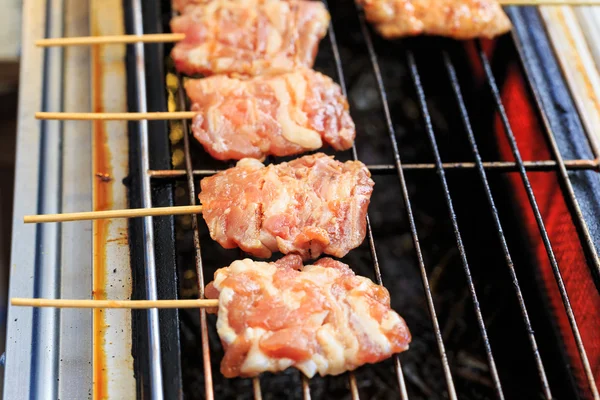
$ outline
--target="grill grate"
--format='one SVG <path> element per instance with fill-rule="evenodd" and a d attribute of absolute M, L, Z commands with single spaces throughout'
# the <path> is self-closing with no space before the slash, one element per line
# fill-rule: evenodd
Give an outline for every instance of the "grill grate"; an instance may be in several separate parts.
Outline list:
<path fill-rule="evenodd" d="M 568 317 L 583 365 L 594 399 L 599 397 L 598 391 L 588 359 L 570 303 L 554 252 L 529 179 L 523 166 L 523 162 L 513 133 L 488 61 L 484 52 L 479 47 L 479 54 L 485 70 L 487 79 L 493 94 L 497 109 L 501 116 L 503 125 L 510 144 L 512 153 L 519 165 L 519 173 L 524 185 L 539 228 L 540 233 L 548 254 Z M 548 399 L 552 397 L 546 376 L 532 329 L 529 334 L 545 394 Z M 461 100 L 461 108 L 475 157 L 480 161 L 473 135 L 469 127 L 468 117 L 464 108 L 464 104 Z M 489 187 L 485 182 L 490 201 L 490 206 L 498 223 L 498 232 L 502 232 L 499 219 Z M 505 249 L 508 262 L 515 285 L 518 291 L 517 279 L 504 238 L 503 245 Z M 448 59 L 448 68 L 457 96 L 460 102 L 460 89 Z M 523 310 L 524 317 L 527 321 L 528 330 L 531 329 L 522 295 L 519 290 L 519 302 Z M 557 151 L 555 155 L 558 160 L 558 168 L 566 173 L 560 154 Z M 586 226 L 585 221 L 579 210 L 580 223 Z M 591 252 L 596 253 L 590 238 L 586 243 L 592 246 Z M 480 176 L 485 181 L 484 171 L 480 168 Z M 570 187 L 570 182 L 567 177 L 566 184 Z M 577 204 L 573 191 L 573 202 Z M 551 143 L 554 138 L 550 137 Z"/>
<path fill-rule="evenodd" d="M 591 268 L 599 271 L 598 257 L 568 175 L 568 170 L 599 171 L 598 151 L 588 137 L 595 159 L 563 160 L 552 132 L 547 123 L 545 132 L 552 149 L 554 160 L 523 161 L 518 150 L 516 139 L 511 129 L 489 61 L 479 42 L 476 51 L 485 73 L 485 77 L 516 161 L 484 162 L 477 144 L 455 67 L 451 57 L 446 51 L 442 52 L 444 64 L 456 101 L 474 162 L 443 162 L 428 103 L 415 55 L 407 48 L 404 54 L 418 102 L 419 112 L 424 122 L 428 140 L 435 162 L 402 164 L 401 157 L 382 72 L 373 39 L 360 9 L 358 9 L 360 33 L 367 49 L 380 100 L 394 160 L 393 164 L 380 164 L 368 165 L 373 175 L 397 175 L 427 303 L 449 399 L 458 398 L 435 305 L 424 254 L 422 250 L 405 172 L 435 170 L 439 178 L 472 302 L 473 308 L 487 358 L 493 388 L 498 398 L 504 398 L 504 389 L 499 376 L 467 256 L 446 174 L 468 170 L 476 172 L 485 194 L 510 274 L 536 367 L 544 397 L 550 399 L 552 395 L 546 370 L 543 363 L 511 255 L 507 239 L 490 185 L 489 174 L 493 172 L 518 172 L 524 185 L 554 272 L 592 394 L 595 399 L 599 398 L 597 389 L 587 356 L 561 275 L 527 172 L 531 171 L 558 172 L 564 187 L 565 198 L 573 209 L 574 220 L 582 237 L 582 244 L 587 252 Z M 221 169 L 193 169 L 194 165 L 187 121 L 182 121 L 185 170 L 149 170 L 154 185 L 172 178 L 185 178 L 190 205 L 198 203 L 195 183 L 200 177 L 213 174 Z M 200 313 L 200 323 L 205 393 L 207 399 L 214 399 L 209 330 L 206 312 L 202 309 Z M 191 215 L 191 222 L 199 297 L 204 295 L 204 266 L 201 249 L 201 233 L 197 215 Z M 331 23 L 328 36 L 335 64 L 335 73 L 344 93 L 348 95 L 338 41 Z M 374 235 L 369 218 L 367 224 L 367 236 L 374 276 L 378 283 L 383 284 Z M 396 383 L 401 399 L 409 399 L 403 368 L 397 355 L 394 359 Z M 354 373 L 348 374 L 350 393 L 353 399 L 359 399 L 359 389 Z M 177 109 L 185 109 L 185 97 L 181 83 L 181 77 L 177 76 L 179 83 L 177 93 Z M 252 383 L 254 398 L 262 398 L 260 381 L 257 377 Z M 302 394 L 305 399 L 311 398 L 309 381 L 302 377 Z M 531 83 L 532 92 L 542 119 L 544 114 L 535 86 Z M 351 152 L 352 159 L 358 159 L 358 152 L 355 145 Z M 516 36 L 517 50 L 522 53 Z"/>

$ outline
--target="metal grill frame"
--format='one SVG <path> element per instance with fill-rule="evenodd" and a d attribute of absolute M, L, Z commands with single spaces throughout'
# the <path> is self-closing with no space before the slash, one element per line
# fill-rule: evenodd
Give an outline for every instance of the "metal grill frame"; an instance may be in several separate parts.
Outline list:
<path fill-rule="evenodd" d="M 549 141 L 554 160 L 522 161 L 516 139 L 511 129 L 489 61 L 478 42 L 478 55 L 484 69 L 487 82 L 508 139 L 515 162 L 482 162 L 454 66 L 449 55 L 444 51 L 443 56 L 449 80 L 458 104 L 473 157 L 475 161 L 462 163 L 442 163 L 431 119 L 426 102 L 426 97 L 414 55 L 408 49 L 406 58 L 435 162 L 427 164 L 402 164 L 383 79 L 371 34 L 361 9 L 357 6 L 360 27 L 369 55 L 394 156 L 394 164 L 368 166 L 373 174 L 397 174 L 407 216 L 441 362 L 449 398 L 456 400 L 457 396 L 431 292 L 405 176 L 405 172 L 414 171 L 435 170 L 439 177 L 471 296 L 475 313 L 488 359 L 492 379 L 497 396 L 503 400 L 504 395 L 472 277 L 447 181 L 446 172 L 475 169 L 484 189 L 510 273 L 534 357 L 544 397 L 551 400 L 552 395 L 542 360 L 538 350 L 535 334 L 532 327 L 495 202 L 488 180 L 488 174 L 494 172 L 518 172 L 524 186 L 554 273 L 588 381 L 590 392 L 594 399 L 600 399 L 569 299 L 527 172 L 532 171 L 558 172 L 563 186 L 563 195 L 573 210 L 574 221 L 580 233 L 581 242 L 588 256 L 590 269 L 600 271 L 598 254 L 595 248 L 568 175 L 568 170 L 579 170 L 600 171 L 600 161 L 594 141 L 586 130 L 587 139 L 594 154 L 594 159 L 563 160 L 553 133 L 545 116 L 544 109 L 527 65 L 522 63 L 528 77 L 537 108 L 545 123 L 545 132 Z M 182 121 L 186 170 L 147 170 L 147 179 L 157 181 L 176 178 L 185 178 L 187 184 L 190 204 L 197 204 L 195 181 L 199 177 L 213 175 L 218 170 L 192 170 L 188 121 Z M 200 314 L 202 348 L 205 378 L 205 395 L 207 399 L 214 399 L 206 313 L 202 308 Z M 203 298 L 205 285 L 198 219 L 198 215 L 192 215 L 198 289 L 199 296 Z M 341 59 L 332 23 L 328 35 L 336 64 L 337 78 L 345 96 L 347 92 Z M 377 283 L 383 284 L 371 225 L 367 216 L 367 236 Z M 409 399 L 399 358 L 395 356 L 394 361 L 400 398 Z M 353 400 L 360 398 L 354 374 L 349 372 L 349 385 Z M 254 397 L 258 399 L 262 398 L 259 377 L 253 380 Z M 310 388 L 308 380 L 303 377 L 302 392 L 305 399 L 310 399 Z M 185 108 L 185 94 L 180 83 L 178 93 L 179 108 Z M 514 35 L 515 45 L 523 63 L 523 48 L 518 35 Z M 153 398 L 162 398 L 161 386 L 155 385 L 152 391 Z M 352 147 L 352 159 L 358 159 L 356 147 Z M 143 56 L 143 45 L 137 45 L 136 51 Z"/>

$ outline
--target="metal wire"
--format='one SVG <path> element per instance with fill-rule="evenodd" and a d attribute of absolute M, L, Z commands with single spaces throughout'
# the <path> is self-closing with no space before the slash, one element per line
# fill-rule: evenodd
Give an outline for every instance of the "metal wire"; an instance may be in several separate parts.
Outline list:
<path fill-rule="evenodd" d="M 260 380 L 258 377 L 254 377 L 252 380 L 253 389 L 253 393 L 255 400 L 262 400 L 262 394 L 261 389 Z"/>
<path fill-rule="evenodd" d="M 372 40 L 361 9 L 357 4 L 357 9 L 359 16 L 361 32 L 367 46 L 382 105 L 386 121 L 387 128 L 393 150 L 396 170 L 398 175 L 410 229 L 420 270 L 422 281 L 436 339 L 447 386 L 449 398 L 454 399 L 458 398 L 456 392 L 447 357 L 442 335 L 436 313 L 423 256 L 421 249 L 417 230 L 407 185 L 404 175 L 401 159 L 398 146 L 395 135 L 383 80 Z M 399 360 L 396 358 L 396 365 L 400 368 Z M 401 374 L 399 374 L 399 379 L 404 384 Z"/>
<path fill-rule="evenodd" d="M 504 232 L 487 177 L 474 135 L 463 96 L 455 69 L 450 58 L 445 51 L 443 54 L 444 61 L 449 77 L 458 105 L 470 146 L 474 157 L 476 161 L 478 174 L 483 185 L 493 218 L 497 233 L 504 253 L 523 318 L 528 337 L 532 348 L 536 364 L 542 385 L 544 396 L 550 400 L 552 396 L 547 377 L 539 352 L 535 335 L 533 330 L 520 286 Z M 520 167 L 524 168 L 521 162 Z"/>
<path fill-rule="evenodd" d="M 302 388 L 303 398 L 306 400 L 311 400 L 311 397 L 309 379 L 303 374 L 301 374 L 302 384 Z"/>
<path fill-rule="evenodd" d="M 456 239 L 457 245 L 466 276 L 469 289 L 473 302 L 476 317 L 482 337 L 495 390 L 500 399 L 504 398 L 503 390 L 500 381 L 496 365 L 489 340 L 475 288 L 460 231 L 444 170 L 441 166 L 441 158 L 433 130 L 433 126 L 426 102 L 424 91 L 413 54 L 408 52 L 407 57 L 410 70 L 425 123 L 427 135 L 429 139 L 437 166 L 437 171 L 443 188 L 444 196 L 448 209 Z"/>
<path fill-rule="evenodd" d="M 201 339 L 205 385 L 205 396 L 207 400 L 214 400 L 214 394 L 212 378 L 212 373 L 206 310 L 201 307 L 200 311 Z M 204 298 L 204 283 L 203 264 L 201 252 L 200 238 L 198 220 L 197 214 L 191 214 L 192 220 L 193 239 L 195 252 L 196 272 L 199 298 Z M 196 198 L 194 182 L 194 176 L 192 172 L 192 167 L 189 138 L 189 128 L 187 124 L 187 120 L 181 120 L 183 133 L 186 174 L 186 178 L 188 189 L 189 201 L 191 205 L 196 205 Z M 177 74 L 178 81 L 177 98 L 178 108 L 182 110 L 185 106 L 185 96 L 183 92 L 183 88 L 181 76 Z"/>
<path fill-rule="evenodd" d="M 549 237 L 530 182 L 524 167 L 520 165 L 519 172 L 538 226 L 539 231 L 547 253 L 559 290 L 584 369 L 594 399 L 600 399 L 594 376 L 587 355 L 562 277 Z M 501 98 L 490 64 L 479 42 L 478 51 L 496 106 L 501 118 L 505 133 L 509 142 L 513 155 L 518 164 L 522 164 L 522 160 L 518 146 L 505 110 Z M 577 202 L 569 179 L 553 135 L 549 134 L 551 141 L 551 147 L 554 147 L 555 156 L 559 165 L 559 170 L 565 184 L 573 194 L 573 201 Z M 590 236 L 588 241 L 589 232 L 579 208 L 579 212 L 575 214 L 586 228 L 587 235 L 583 236 L 591 247 L 590 251 L 596 256 L 591 259 L 597 268 L 598 256 Z"/>
<path fill-rule="evenodd" d="M 580 159 L 576 160 L 566 160 L 565 163 L 566 170 L 586 170 L 600 172 L 600 160 L 596 159 Z M 495 161 L 491 162 L 481 162 L 484 169 L 490 172 L 518 172 L 518 166 L 515 162 L 505 161 Z M 555 172 L 558 162 L 551 160 L 542 160 L 540 161 L 523 161 L 523 165 L 527 171 Z M 185 177 L 187 173 L 186 170 L 148 170 L 150 177 L 159 179 L 180 178 Z M 372 175 L 377 175 L 396 174 L 396 165 L 392 164 L 372 164 L 367 166 Z M 473 162 L 453 162 L 451 163 L 443 163 L 442 168 L 447 171 L 476 170 L 477 164 Z M 412 164 L 402 164 L 403 171 L 435 171 L 437 167 L 432 163 L 414 163 Z M 192 170 L 193 176 L 197 177 L 212 176 L 222 170 Z"/>
<path fill-rule="evenodd" d="M 359 393 L 358 386 L 354 372 L 350 372 L 349 375 L 349 383 L 351 396 L 352 400 L 356 400 L 360 399 L 360 395 Z"/>
<path fill-rule="evenodd" d="M 158 309 L 154 308 L 147 310 L 148 322 L 149 357 L 151 399 L 156 400 L 163 399 L 164 395 L 163 391 L 161 349 Z M 147 299 L 152 300 L 157 300 L 157 287 L 155 257 L 153 217 L 149 216 L 143 219 L 144 249 L 144 259 Z M 140 155 L 140 175 L 142 208 L 152 208 L 152 197 L 150 187 L 150 178 L 146 172 L 149 168 L 148 122 L 144 120 L 139 122 L 138 143 Z M 147 112 L 146 95 L 146 80 L 144 43 L 136 43 L 134 47 L 136 62 L 136 86 L 139 112 Z M 141 0 L 132 0 L 133 28 L 134 35 L 143 35 L 143 20 Z"/>

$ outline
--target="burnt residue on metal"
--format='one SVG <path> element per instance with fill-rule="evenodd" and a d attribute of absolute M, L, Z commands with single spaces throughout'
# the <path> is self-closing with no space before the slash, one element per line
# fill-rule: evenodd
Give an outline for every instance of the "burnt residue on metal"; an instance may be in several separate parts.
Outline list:
<path fill-rule="evenodd" d="M 102 309 L 93 309 L 93 324 L 94 328 L 93 347 L 94 372 L 93 381 L 93 393 L 95 399 L 103 399 L 107 397 L 106 358 L 104 342 L 106 330 L 106 323 Z M 110 220 L 97 220 L 93 222 L 94 228 L 94 238 L 93 251 L 94 255 L 93 286 L 93 298 L 101 300 L 106 299 L 106 246 L 108 235 L 108 228 L 111 222 Z M 109 176 L 112 172 L 111 158 L 110 151 L 106 143 L 105 121 L 93 121 L 93 165 L 95 175 L 100 177 Z M 95 46 L 91 49 L 93 64 L 92 85 L 94 94 L 93 107 L 93 112 L 103 112 L 103 66 L 99 47 Z M 100 211 L 112 209 L 112 179 L 100 179 L 93 181 L 93 210 Z"/>
<path fill-rule="evenodd" d="M 112 181 L 113 179 L 109 173 L 96 172 L 95 175 L 100 181 L 107 183 Z M 99 111 L 94 111 L 97 112 L 101 112 Z M 103 123 L 105 122 L 101 122 L 99 123 Z"/>
<path fill-rule="evenodd" d="M 361 23 L 352 0 L 336 0 L 329 3 L 337 41 L 323 40 L 317 58 L 316 69 L 346 83 L 352 115 L 357 125 L 356 156 L 371 167 L 376 184 L 369 212 L 373 237 L 343 259 L 359 274 L 382 281 L 391 293 L 393 307 L 405 318 L 414 336 L 410 349 L 395 360 L 359 368 L 355 374 L 356 389 L 361 398 L 399 398 L 404 383 L 408 399 L 445 399 L 452 385 L 460 399 L 492 399 L 503 393 L 506 398 L 537 398 L 549 394 L 536 366 L 535 354 L 531 349 L 531 331 L 544 332 L 535 338 L 556 398 L 574 398 L 576 394 L 560 351 L 561 343 L 546 315 L 547 305 L 538 288 L 531 254 L 513 208 L 505 175 L 521 171 L 521 164 L 513 160 L 499 160 L 493 128 L 496 106 L 473 81 L 467 50 L 459 43 L 443 39 L 421 38 L 387 42 L 368 30 L 372 43 L 363 36 Z M 216 398 L 252 398 L 256 385 L 249 379 L 224 379 L 218 369 L 223 352 L 215 328 L 216 317 L 211 315 L 205 325 L 196 310 L 180 310 L 180 322 L 182 388 L 186 398 L 204 398 L 214 392 Z M 151 173 L 157 189 L 172 185 L 177 206 L 196 201 L 189 188 L 197 192 L 199 179 L 234 165 L 213 160 L 193 138 L 181 136 L 186 133 L 181 124 L 173 123 L 170 130 L 171 166 L 153 165 Z M 198 217 L 198 238 L 192 216 L 176 217 L 177 261 L 180 297 L 198 297 L 198 258 L 201 243 L 201 264 L 204 281 L 209 282 L 215 270 L 241 257 L 237 250 L 225 250 L 212 240 L 202 219 Z M 310 391 L 311 398 L 351 398 L 349 375 L 313 379 L 304 383 L 298 371 L 288 370 L 280 374 L 263 374 L 260 379 L 262 398 L 301 398 Z M 531 326 L 524 323 L 521 305 L 510 273 L 480 175 L 481 167 L 490 172 L 488 182 L 515 265 L 519 265 L 520 289 L 526 299 Z M 482 163 L 473 162 L 473 152 L 444 61 L 443 52 L 450 54 L 472 122 Z M 519 57 L 509 36 L 497 42 L 503 50 L 498 69 Z M 556 171 L 558 160 L 535 160 L 522 163 L 527 171 Z M 564 162 L 567 169 L 599 170 L 597 159 L 576 159 Z M 418 98 L 406 51 L 413 53 L 425 98 Z M 168 1 L 163 1 L 162 22 L 166 31 L 171 14 Z M 206 352 L 202 346 L 210 346 L 211 374 L 206 376 Z M 431 128 L 423 123 L 424 102 L 430 117 Z M 335 153 L 340 160 L 352 159 L 353 152 Z M 381 99 L 388 100 L 390 120 L 386 118 Z M 492 351 L 498 375 L 489 368 Z M 384 84 L 387 96 L 382 96 L 377 83 Z M 174 84 L 172 76 L 164 75 L 167 86 Z M 397 140 L 399 153 L 395 152 L 390 139 Z M 341 64 L 336 63 L 335 50 L 339 50 Z M 209 333 L 203 342 L 201 333 L 207 328 Z M 455 244 L 459 228 L 461 247 Z M 483 324 L 489 337 L 481 337 Z M 412 213 L 405 212 L 408 198 Z M 373 71 L 374 60 L 381 76 Z M 479 302 L 472 302 L 474 289 Z M 169 58 L 165 65 L 173 72 Z M 415 253 L 415 243 L 422 250 Z M 454 213 L 447 211 L 450 202 Z M 465 279 L 465 270 L 472 280 Z"/>

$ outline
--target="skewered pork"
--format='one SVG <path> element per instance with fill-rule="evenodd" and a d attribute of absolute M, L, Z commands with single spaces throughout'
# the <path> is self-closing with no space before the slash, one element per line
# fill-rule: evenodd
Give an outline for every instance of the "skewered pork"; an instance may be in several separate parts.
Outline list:
<path fill-rule="evenodd" d="M 207 3 L 186 7 L 185 14 L 175 17 L 171 22 L 171 28 L 174 33 L 184 33 L 186 38 L 174 46 L 172 54 L 177 69 L 185 74 L 192 75 L 198 73 L 205 75 L 220 74 L 229 74 L 251 76 L 267 73 L 291 72 L 301 66 L 312 67 L 320 40 L 325 36 L 330 19 L 329 14 L 321 2 L 302 0 L 214 0 Z"/>
<path fill-rule="evenodd" d="M 336 375 L 368 363 L 375 363 L 408 349 L 411 336 L 404 320 L 390 308 L 390 298 L 387 290 L 366 278 L 355 275 L 347 265 L 329 258 L 321 259 L 313 265 L 303 266 L 300 256 L 289 255 L 274 263 L 255 262 L 249 259 L 234 262 L 228 267 L 220 269 L 215 273 L 215 280 L 206 287 L 206 297 L 219 299 L 217 330 L 225 349 L 225 355 L 221 364 L 221 371 L 225 377 L 254 376 L 266 371 L 276 372 L 291 367 L 299 368 L 308 378 L 316 375 Z"/>
<path fill-rule="evenodd" d="M 250 158 L 263 159 L 268 155 L 283 156 L 296 154 L 321 148 L 324 142 L 337 150 L 346 150 L 352 146 L 355 135 L 355 127 L 348 110 L 348 104 L 339 86 L 326 76 L 307 68 L 303 68 L 295 72 L 272 76 L 260 76 L 247 80 L 218 76 L 195 80 L 188 80 L 184 86 L 193 103 L 192 110 L 198 111 L 192 126 L 195 137 L 212 156 L 220 160 Z"/>
<path fill-rule="evenodd" d="M 511 23 L 499 4 L 494 0 L 356 0 L 363 6 L 367 20 L 373 23 L 377 31 L 386 38 L 392 38 L 422 34 L 444 36 L 460 39 L 467 39 L 479 37 L 491 38 L 508 32 L 511 27 Z"/>
<path fill-rule="evenodd" d="M 192 7 L 196 4 L 204 4 L 209 2 L 213 0 L 172 0 L 172 8 L 176 11 L 183 13 L 185 13 L 185 12 L 188 7 Z"/>
<path fill-rule="evenodd" d="M 238 162 L 237 166 L 202 179 L 200 198 L 203 208 L 202 214 L 208 226 L 211 237 L 225 248 L 239 248 L 258 257 L 268 258 L 276 251 L 299 254 L 305 259 L 318 257 L 322 252 L 341 258 L 350 250 L 360 245 L 364 239 L 366 231 L 366 214 L 374 184 L 366 167 L 359 161 L 340 162 L 320 153 L 299 158 L 290 162 L 266 166 L 254 159 L 244 159 Z"/>

